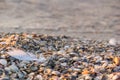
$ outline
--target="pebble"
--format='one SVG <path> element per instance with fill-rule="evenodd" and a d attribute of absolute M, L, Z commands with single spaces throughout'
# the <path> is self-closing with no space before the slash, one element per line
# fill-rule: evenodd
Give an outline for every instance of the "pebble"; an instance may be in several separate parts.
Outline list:
<path fill-rule="evenodd" d="M 32 35 L 26 34 L 20 33 L 22 34 L 18 34 L 12 33 L 14 34 L 5 34 L 0 35 L 0 38 L 1 36 L 0 42 L 6 42 L 6 40 L 8 40 L 8 44 L 0 44 L 0 49 L 2 52 L 0 55 L 0 78 L 2 75 L 2 78 L 8 77 L 8 80 L 60 80 L 58 79 L 65 80 L 113 80 L 119 80 L 120 62 L 120 53 L 119 55 L 120 49 L 118 45 L 117 45 L 116 41 L 112 40 L 108 41 L 94 40 L 75 40 L 72 38 L 64 36 L 52 36 L 38 35 L 36 34 Z M 5 54 L 13 46 L 17 49 L 23 50 L 23 51 L 32 53 L 42 62 L 33 61 L 19 60 L 14 58 L 9 55 Z M 14 38 L 14 35 L 18 36 L 18 40 Z M 42 56 L 37 56 L 42 53 Z M 32 36 L 30 37 L 25 37 L 27 36 Z"/>
<path fill-rule="evenodd" d="M 73 52 L 69 53 L 69 54 L 71 57 L 78 56 L 78 54 Z"/>
<path fill-rule="evenodd" d="M 18 67 L 14 64 L 13 64 L 9 66 L 9 69 L 13 72 L 18 72 L 19 71 Z"/>
<path fill-rule="evenodd" d="M 35 75 L 35 79 L 39 80 L 43 80 L 42 76 L 41 75 L 37 75 L 36 77 Z"/>
<path fill-rule="evenodd" d="M 65 66 L 63 67 L 67 66 L 67 63 L 61 63 L 61 66 Z"/>
<path fill-rule="evenodd" d="M 0 64 L 4 65 L 5 67 L 7 64 L 7 60 L 5 59 L 0 59 Z"/>
<path fill-rule="evenodd" d="M 58 71 L 52 71 L 51 74 L 56 75 L 60 75 L 60 72 Z"/>
<path fill-rule="evenodd" d="M 17 74 L 19 78 L 23 78 L 25 76 L 22 72 L 18 72 Z"/>
<path fill-rule="evenodd" d="M 115 74 L 112 78 L 112 80 L 118 80 L 119 77 L 120 79 L 120 76 L 116 75 Z"/>
<path fill-rule="evenodd" d="M 38 67 L 36 66 L 32 66 L 29 68 L 33 71 L 39 70 L 38 69 Z"/>
<path fill-rule="evenodd" d="M 85 75 L 85 80 L 92 80 L 92 76 L 91 78 L 90 75 Z"/>

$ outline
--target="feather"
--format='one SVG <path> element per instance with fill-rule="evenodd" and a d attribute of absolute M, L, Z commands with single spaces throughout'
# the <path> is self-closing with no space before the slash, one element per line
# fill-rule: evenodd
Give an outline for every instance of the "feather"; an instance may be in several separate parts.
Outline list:
<path fill-rule="evenodd" d="M 45 58 L 43 56 L 38 59 L 33 53 L 22 51 L 24 50 L 15 49 L 13 48 L 12 50 L 7 52 L 7 54 L 8 54 L 13 57 L 20 60 L 33 61 L 37 61 L 41 62 L 45 61 Z"/>

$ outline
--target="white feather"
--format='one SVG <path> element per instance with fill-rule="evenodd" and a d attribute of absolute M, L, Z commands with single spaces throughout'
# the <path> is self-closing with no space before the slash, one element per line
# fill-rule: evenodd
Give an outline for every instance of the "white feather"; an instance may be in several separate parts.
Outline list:
<path fill-rule="evenodd" d="M 38 59 L 37 58 L 33 53 L 26 52 L 18 49 L 11 49 L 13 50 L 6 53 L 13 57 L 17 59 L 22 60 L 33 61 L 37 61 L 41 62 L 45 61 L 45 59 L 42 55 L 42 57 Z"/>

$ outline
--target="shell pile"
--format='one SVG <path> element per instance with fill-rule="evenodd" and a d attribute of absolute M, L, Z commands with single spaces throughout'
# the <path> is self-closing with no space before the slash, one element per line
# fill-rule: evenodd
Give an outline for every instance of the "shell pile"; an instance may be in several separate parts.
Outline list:
<path fill-rule="evenodd" d="M 35 34 L 19 33 L 20 34 L 14 33 L 9 33 L 7 34 L 3 33 L 5 34 L 0 34 L 0 80 L 119 80 L 120 78 L 120 46 L 118 45 L 110 45 L 108 41 L 84 40 L 85 39 L 76 39 L 65 36 L 57 36 L 39 35 Z M 20 59 L 11 55 L 14 54 L 15 56 L 16 52 L 19 56 L 19 53 L 18 53 L 13 50 L 13 53 L 9 54 L 8 53 L 12 48 L 20 50 L 25 52 L 29 52 L 36 56 L 37 60 L 39 58 L 45 58 L 45 60 L 41 62 L 33 60 L 28 61 L 24 58 L 26 57 Z"/>

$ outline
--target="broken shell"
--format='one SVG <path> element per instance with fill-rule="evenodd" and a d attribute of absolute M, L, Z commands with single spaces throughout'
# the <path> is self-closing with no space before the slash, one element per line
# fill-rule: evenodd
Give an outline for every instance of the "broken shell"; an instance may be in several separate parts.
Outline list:
<path fill-rule="evenodd" d="M 114 59 L 113 59 L 116 65 L 119 65 L 120 63 L 120 58 L 118 57 L 114 57 Z"/>
<path fill-rule="evenodd" d="M 89 74 L 90 72 L 86 69 L 85 68 L 82 72 L 82 74 Z"/>

